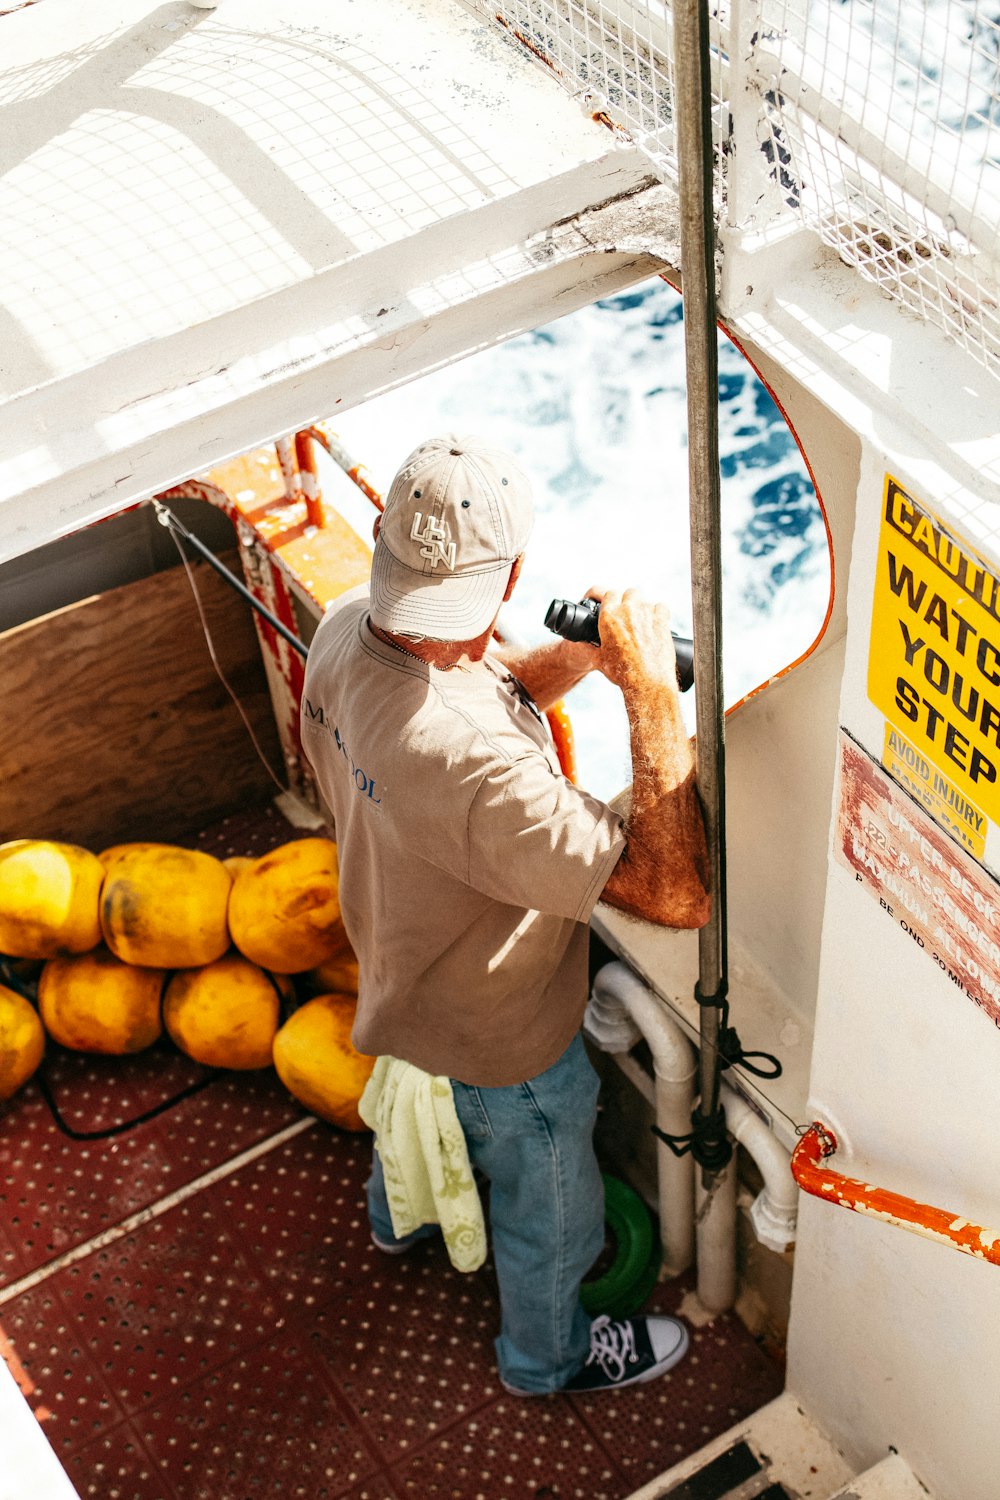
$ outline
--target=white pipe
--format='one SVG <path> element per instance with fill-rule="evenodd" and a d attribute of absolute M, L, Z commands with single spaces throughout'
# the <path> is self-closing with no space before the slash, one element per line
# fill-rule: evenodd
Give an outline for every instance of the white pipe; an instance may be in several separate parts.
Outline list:
<path fill-rule="evenodd" d="M 758 1242 L 780 1253 L 791 1247 L 795 1239 L 798 1190 L 790 1169 L 790 1156 L 767 1126 L 741 1095 L 723 1080 L 720 1095 L 725 1111 L 727 1133 L 746 1148 L 764 1177 L 764 1186 L 751 1207 L 750 1218 Z M 699 1179 L 696 1200 L 696 1225 L 699 1302 L 711 1313 L 723 1312 L 734 1304 L 737 1292 L 736 1257 L 737 1191 L 737 1164 L 734 1156 L 722 1173 L 713 1178 L 710 1193 L 706 1193 Z"/>
<path fill-rule="evenodd" d="M 656 1125 L 668 1135 L 689 1134 L 697 1066 L 693 1046 L 662 1004 L 632 971 L 618 961 L 604 966 L 595 977 L 584 1026 L 588 1036 L 602 1051 L 625 1052 L 643 1036 L 653 1055 L 655 1082 Z M 671 1276 L 678 1275 L 692 1263 L 694 1248 L 694 1164 L 690 1154 L 677 1158 L 663 1141 L 657 1143 L 659 1217 L 664 1269 Z"/>
<path fill-rule="evenodd" d="M 584 1025 L 588 1036 L 601 1050 L 624 1055 L 642 1036 L 653 1054 L 655 1081 L 653 1096 L 658 1127 L 669 1135 L 689 1134 L 696 1062 L 686 1034 L 651 990 L 623 962 L 606 964 L 596 975 Z M 719 1175 L 710 1195 L 695 1186 L 694 1162 L 690 1154 L 679 1159 L 660 1141 L 657 1154 L 660 1221 L 665 1271 L 676 1276 L 691 1263 L 696 1231 L 698 1248 L 698 1297 L 708 1311 L 719 1312 L 732 1305 L 736 1294 L 736 1161 Z M 757 1241 L 780 1254 L 795 1242 L 798 1189 L 791 1174 L 789 1154 L 744 1098 L 723 1081 L 721 1096 L 725 1106 L 728 1132 L 748 1151 L 764 1177 L 764 1187 L 749 1211 Z M 651 1095 L 644 1075 L 623 1055 L 621 1065 L 647 1098 Z"/>
<path fill-rule="evenodd" d="M 708 1191 L 704 1188 L 701 1172 L 696 1179 L 697 1294 L 699 1302 L 706 1311 L 714 1315 L 733 1307 L 737 1292 L 736 1255 L 737 1170 L 735 1156 L 723 1168 L 712 1175 Z"/>
<path fill-rule="evenodd" d="M 799 1190 L 791 1171 L 790 1156 L 766 1124 L 743 1097 L 723 1080 L 722 1091 L 728 1131 L 748 1151 L 762 1174 L 764 1185 L 750 1209 L 750 1217 L 757 1241 L 780 1254 L 795 1244 Z"/>

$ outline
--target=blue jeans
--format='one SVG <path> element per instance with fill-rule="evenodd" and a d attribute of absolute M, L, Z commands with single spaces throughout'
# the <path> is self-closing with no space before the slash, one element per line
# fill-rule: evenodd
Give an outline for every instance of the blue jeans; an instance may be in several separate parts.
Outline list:
<path fill-rule="evenodd" d="M 599 1083 L 579 1035 L 556 1063 L 533 1079 L 513 1086 L 485 1088 L 452 1082 L 456 1110 L 466 1138 L 470 1160 L 490 1182 L 490 1229 L 501 1304 L 501 1332 L 495 1344 L 500 1377 L 516 1389 L 534 1392 L 558 1391 L 582 1366 L 589 1350 L 590 1318 L 579 1303 L 579 1286 L 604 1246 L 604 1189 L 592 1142 Z M 382 1242 L 395 1243 L 378 1155 L 373 1151 L 373 1170 L 368 1186 L 368 1210 L 372 1229 Z"/>

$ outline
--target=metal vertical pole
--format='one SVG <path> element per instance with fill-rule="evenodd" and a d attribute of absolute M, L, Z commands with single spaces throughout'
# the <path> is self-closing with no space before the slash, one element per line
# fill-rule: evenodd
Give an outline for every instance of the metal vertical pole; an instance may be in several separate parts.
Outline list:
<path fill-rule="evenodd" d="M 701 1164 L 706 1182 L 724 1165 L 730 1151 L 719 1096 L 718 1050 L 721 1008 L 727 988 L 725 849 L 724 709 L 722 687 L 720 484 L 718 453 L 718 389 L 712 139 L 707 0 L 673 0 L 674 112 L 677 136 L 681 230 L 681 260 L 687 389 L 688 433 L 698 781 L 705 814 L 713 897 L 711 918 L 699 934 L 700 1100 L 695 1121 L 695 1157 Z"/>

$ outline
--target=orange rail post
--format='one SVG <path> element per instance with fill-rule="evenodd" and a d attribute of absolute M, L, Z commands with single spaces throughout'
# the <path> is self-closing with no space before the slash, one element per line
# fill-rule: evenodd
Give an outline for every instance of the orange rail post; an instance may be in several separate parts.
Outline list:
<path fill-rule="evenodd" d="M 977 1258 L 1000 1265 L 1000 1231 L 975 1224 L 958 1215 L 842 1174 L 819 1164 L 837 1151 L 837 1138 L 830 1129 L 819 1122 L 814 1122 L 801 1138 L 792 1155 L 791 1168 L 795 1180 L 803 1190 L 830 1203 L 874 1217 Z"/>
<path fill-rule="evenodd" d="M 305 500 L 307 525 L 321 527 L 324 523 L 322 501 L 313 438 L 309 430 L 297 432 L 295 436 L 295 450 L 302 494 Z"/>

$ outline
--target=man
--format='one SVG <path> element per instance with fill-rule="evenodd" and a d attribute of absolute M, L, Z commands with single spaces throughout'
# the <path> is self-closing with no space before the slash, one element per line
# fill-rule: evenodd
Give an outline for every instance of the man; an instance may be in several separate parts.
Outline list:
<path fill-rule="evenodd" d="M 529 484 L 513 459 L 486 441 L 447 436 L 421 445 L 399 470 L 378 523 L 370 586 L 338 599 L 319 625 L 307 665 L 302 722 L 305 746 L 335 818 L 343 920 L 358 957 L 361 981 L 354 1041 L 361 1052 L 391 1056 L 450 1079 L 471 1162 L 489 1179 L 492 1244 L 501 1297 L 501 1332 L 496 1345 L 501 1380 L 515 1394 L 611 1389 L 660 1374 L 683 1356 L 688 1337 L 682 1324 L 671 1318 L 590 1321 L 579 1302 L 579 1287 L 603 1247 L 603 1193 L 592 1141 L 598 1086 L 578 1032 L 587 996 L 588 919 L 598 899 L 665 926 L 696 927 L 707 921 L 706 855 L 690 747 L 681 717 L 668 612 L 627 592 L 601 595 L 600 646 L 557 640 L 528 651 L 490 647 L 498 610 L 516 586 L 533 518 Z M 540 713 L 596 668 L 623 692 L 631 729 L 633 791 L 626 820 L 562 777 Z M 407 1249 L 393 1234 L 377 1152 L 367 1194 L 373 1239 L 385 1251 Z"/>

